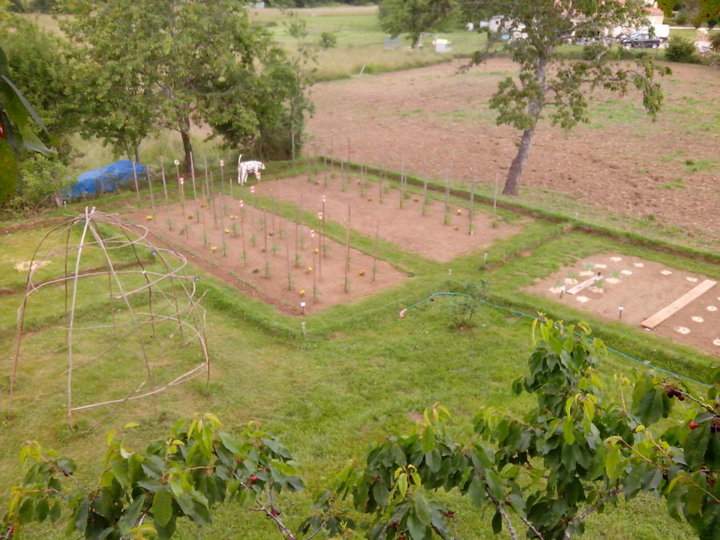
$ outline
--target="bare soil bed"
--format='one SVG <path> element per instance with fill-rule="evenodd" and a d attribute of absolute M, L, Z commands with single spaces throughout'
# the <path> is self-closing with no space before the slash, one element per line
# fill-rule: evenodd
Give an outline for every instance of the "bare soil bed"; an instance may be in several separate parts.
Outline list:
<path fill-rule="evenodd" d="M 309 228 L 245 204 L 241 207 L 238 201 L 226 196 L 222 200 L 216 195 L 213 207 L 187 200 L 184 213 L 181 204 L 158 207 L 155 217 L 148 221 L 148 211 L 125 216 L 130 222 L 141 223 L 157 235 L 188 256 L 189 260 L 215 276 L 244 291 L 250 296 L 273 305 L 285 313 L 296 315 L 315 313 L 334 305 L 351 302 L 361 297 L 375 293 L 403 281 L 407 276 L 387 263 L 351 248 L 349 254 L 348 284 L 346 288 L 347 247 L 322 237 Z M 321 244 L 326 256 L 320 259 Z M 225 208 L 224 216 L 221 207 Z"/>
<path fill-rule="evenodd" d="M 616 253 L 605 253 L 579 261 L 575 265 L 563 269 L 527 290 L 533 293 L 543 295 L 570 306 L 593 313 L 607 319 L 618 320 L 622 310 L 622 321 L 639 326 L 642 322 L 692 289 L 708 277 L 669 267 L 659 263 Z M 720 357 L 720 284 L 716 286 L 660 324 L 653 330 L 658 334 Z M 593 281 L 590 286 L 573 295 L 565 292 L 577 284 L 593 278 L 598 271 L 603 277 L 602 283 Z"/>
<path fill-rule="evenodd" d="M 544 121 L 540 126 L 521 180 L 524 186 L 568 194 L 575 200 L 615 213 L 678 227 L 689 236 L 698 235 L 720 246 L 720 163 L 717 152 L 720 142 L 720 113 L 715 105 L 720 99 L 720 71 L 702 66 L 672 64 L 673 75 L 662 80 L 666 96 L 664 107 L 655 123 L 643 114 L 638 95 L 620 97 L 600 94 L 591 113 L 592 123 L 578 126 L 568 134 Z M 313 138 L 309 152 L 400 170 L 404 162 L 408 173 L 464 181 L 477 181 L 490 185 L 503 180 L 517 149 L 518 132 L 507 126 L 495 126 L 495 113 L 486 106 L 500 79 L 517 72 L 516 66 L 507 59 L 494 59 L 459 76 L 458 63 L 323 83 L 312 87 L 316 111 L 308 126 Z"/>
<path fill-rule="evenodd" d="M 341 174 L 322 173 L 316 176 L 302 176 L 258 183 L 255 193 L 292 203 L 301 208 L 322 214 L 324 197 L 325 219 L 347 224 L 349 216 L 350 228 L 374 239 L 376 234 L 382 239 L 396 244 L 401 250 L 415 253 L 439 262 L 447 262 L 461 255 L 486 248 L 495 241 L 520 232 L 521 226 L 513 225 L 480 211 L 475 207 L 472 216 L 472 227 L 468 208 L 451 206 L 446 214 L 444 201 L 429 199 L 425 206 L 423 195 L 406 193 L 405 199 L 400 189 L 390 189 L 386 183 L 364 181 L 359 175 L 348 175 L 347 179 Z"/>

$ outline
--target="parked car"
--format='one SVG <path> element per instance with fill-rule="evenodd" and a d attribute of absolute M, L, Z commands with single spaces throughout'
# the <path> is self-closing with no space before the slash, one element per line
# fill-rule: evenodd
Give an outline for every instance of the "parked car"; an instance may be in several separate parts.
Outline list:
<path fill-rule="evenodd" d="M 629 36 L 624 36 L 620 38 L 620 44 L 627 48 L 658 48 L 663 43 L 663 39 L 655 36 L 652 36 L 648 33 L 641 33 L 633 33 Z"/>

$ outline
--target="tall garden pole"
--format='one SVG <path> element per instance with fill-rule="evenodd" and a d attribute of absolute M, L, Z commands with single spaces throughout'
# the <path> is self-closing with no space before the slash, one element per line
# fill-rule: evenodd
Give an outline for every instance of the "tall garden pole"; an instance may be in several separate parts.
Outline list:
<path fill-rule="evenodd" d="M 166 182 L 166 177 L 164 167 L 164 162 L 161 158 L 161 176 L 164 194 L 166 206 L 169 202 L 168 193 Z"/>
<path fill-rule="evenodd" d="M 350 235 L 351 213 L 351 207 L 352 206 L 348 205 L 348 212 L 346 234 L 346 257 L 345 272 L 344 289 L 346 293 L 349 292 L 349 282 L 350 260 Z"/>
<path fill-rule="evenodd" d="M 140 200 L 138 179 L 135 161 L 134 160 L 130 162 L 132 163 L 133 175 L 134 183 L 136 194 L 137 199 Z"/>
<path fill-rule="evenodd" d="M 474 226 L 473 222 L 474 218 L 474 209 L 475 187 L 475 182 L 473 181 L 470 188 L 470 206 L 468 214 L 469 223 L 468 224 L 468 234 L 473 236 L 474 232 Z"/>
<path fill-rule="evenodd" d="M 151 202 L 152 211 L 152 215 L 153 219 L 156 219 L 156 206 L 155 204 L 153 190 L 152 185 L 150 168 L 148 166 L 147 172 L 147 176 L 150 196 Z"/>
<path fill-rule="evenodd" d="M 243 264 L 247 266 L 247 254 L 246 250 L 245 229 L 245 216 L 244 201 L 240 199 L 239 204 L 240 208 L 241 230 L 242 255 L 243 259 Z"/>

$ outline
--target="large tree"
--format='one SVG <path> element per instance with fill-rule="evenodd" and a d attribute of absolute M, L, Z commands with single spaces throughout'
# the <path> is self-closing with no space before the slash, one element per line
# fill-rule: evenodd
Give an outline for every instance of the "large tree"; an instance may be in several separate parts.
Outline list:
<path fill-rule="evenodd" d="M 134 144 L 148 122 L 145 118 L 145 106 L 150 108 L 154 126 L 174 130 L 180 134 L 185 154 L 185 167 L 189 169 L 192 150 L 190 130 L 193 123 L 219 124 L 218 111 L 226 110 L 222 121 L 231 124 L 235 132 L 242 133 L 251 139 L 259 137 L 263 120 L 255 107 L 258 88 L 264 86 L 263 72 L 266 62 L 276 62 L 281 54 L 272 46 L 271 35 L 261 27 L 250 22 L 246 11 L 239 2 L 228 0 L 209 2 L 198 0 L 116 0 L 112 2 L 97 2 L 90 0 L 76 0 L 73 7 L 74 19 L 67 19 L 63 27 L 72 40 L 84 49 L 89 59 L 105 72 L 100 76 L 104 83 L 99 89 L 99 97 L 110 102 L 119 101 L 124 110 L 113 124 L 119 135 L 129 138 L 126 144 Z"/>
<path fill-rule="evenodd" d="M 501 81 L 497 92 L 491 97 L 490 106 L 498 112 L 497 123 L 510 125 L 522 131 L 518 151 L 509 168 L 503 193 L 509 195 L 517 195 L 522 171 L 529 154 L 538 125 L 545 116 L 554 124 L 568 130 L 580 122 L 587 122 L 589 98 L 593 90 L 598 89 L 624 94 L 633 86 L 640 91 L 644 108 L 652 117 L 659 111 L 663 95 L 655 78 L 658 73 L 667 73 L 669 69 L 658 67 L 647 57 L 635 57 L 631 63 L 611 61 L 610 45 L 600 43 L 592 60 L 568 60 L 557 50 L 577 35 L 602 34 L 618 27 L 640 27 L 646 24 L 644 4 L 641 0 L 548 0 L 488 0 L 473 3 L 480 12 L 502 16 L 500 31 L 489 35 L 486 49 L 478 52 L 472 60 L 472 64 L 482 63 L 500 45 L 520 67 L 518 77 L 509 77 Z"/>
<path fill-rule="evenodd" d="M 422 33 L 432 30 L 437 29 L 439 25 L 447 19 L 455 6 L 454 0 L 381 0 L 378 13 L 381 29 L 395 37 L 401 34 L 407 34 L 412 44 L 412 48 L 418 47 Z"/>

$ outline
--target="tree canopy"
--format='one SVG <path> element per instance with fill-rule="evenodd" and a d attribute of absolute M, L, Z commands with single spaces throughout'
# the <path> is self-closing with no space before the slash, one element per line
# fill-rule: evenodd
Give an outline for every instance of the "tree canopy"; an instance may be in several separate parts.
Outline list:
<path fill-rule="evenodd" d="M 412 44 L 412 48 L 418 47 L 422 33 L 435 29 L 452 13 L 455 6 L 454 0 L 382 0 L 379 7 L 379 17 L 381 28 L 394 37 L 403 34 L 407 34 Z"/>
<path fill-rule="evenodd" d="M 239 2 L 224 0 L 209 3 L 198 0 L 121 0 L 99 3 L 89 0 L 77 0 L 71 5 L 74 17 L 63 22 L 63 29 L 80 50 L 80 61 L 91 84 L 86 91 L 88 98 L 97 100 L 95 118 L 85 125 L 107 139 L 113 139 L 117 146 L 136 147 L 149 128 L 164 128 L 179 132 L 183 143 L 186 169 L 190 166 L 192 147 L 189 133 L 192 125 L 205 123 L 231 137 L 231 141 L 253 145 L 261 138 L 266 124 L 277 123 L 287 105 L 282 99 L 291 83 L 280 68 L 285 60 L 284 53 L 272 44 L 271 33 L 250 21 L 246 10 Z M 264 97 L 281 96 L 267 103 Z"/>
<path fill-rule="evenodd" d="M 522 131 L 518 152 L 509 169 L 503 193 L 517 196 L 519 180 L 530 150 L 537 126 L 544 117 L 567 131 L 580 122 L 588 122 L 588 108 L 590 95 L 597 89 L 624 94 L 633 86 L 641 93 L 643 106 L 652 117 L 659 111 L 663 96 L 655 75 L 667 73 L 668 69 L 659 67 L 646 57 L 633 57 L 631 63 L 614 60 L 610 44 L 599 42 L 592 58 L 588 60 L 569 60 L 559 53 L 559 47 L 569 42 L 577 35 L 591 33 L 601 35 L 616 28 L 636 28 L 646 25 L 644 2 L 637 0 L 608 0 L 600 3 L 595 0 L 538 0 L 531 2 L 519 0 L 488 0 L 475 3 L 478 9 L 501 16 L 500 31 L 490 35 L 485 49 L 477 52 L 471 64 L 482 63 L 499 46 L 508 53 L 519 66 L 518 76 L 506 78 L 500 82 L 498 90 L 491 98 L 490 107 L 498 112 L 497 123 L 510 125 Z"/>

